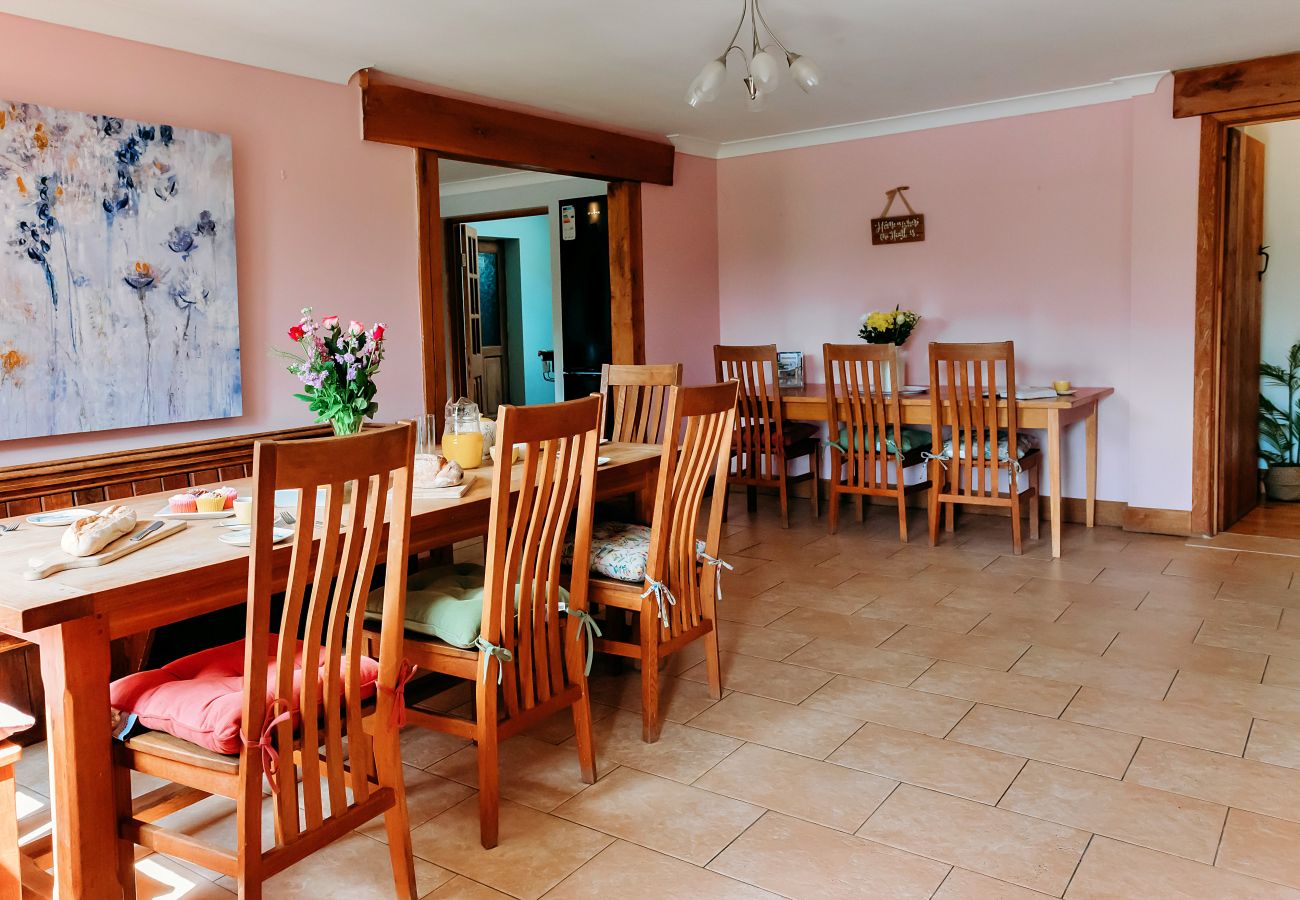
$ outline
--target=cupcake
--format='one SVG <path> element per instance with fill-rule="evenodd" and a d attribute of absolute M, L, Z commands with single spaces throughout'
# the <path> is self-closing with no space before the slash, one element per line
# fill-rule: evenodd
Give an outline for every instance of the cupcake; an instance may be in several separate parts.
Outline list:
<path fill-rule="evenodd" d="M 223 494 L 215 492 L 206 492 L 193 499 L 199 512 L 219 512 L 225 509 L 226 502 L 226 498 Z"/>
<path fill-rule="evenodd" d="M 233 508 L 234 501 L 238 496 L 238 490 L 234 488 L 224 486 L 217 489 L 215 493 L 222 495 L 225 499 L 224 505 L 224 509 L 229 510 Z"/>
<path fill-rule="evenodd" d="M 173 513 L 192 513 L 197 511 L 196 499 L 194 495 L 187 493 L 183 493 L 171 497 L 168 502 L 169 506 L 169 511 Z"/>

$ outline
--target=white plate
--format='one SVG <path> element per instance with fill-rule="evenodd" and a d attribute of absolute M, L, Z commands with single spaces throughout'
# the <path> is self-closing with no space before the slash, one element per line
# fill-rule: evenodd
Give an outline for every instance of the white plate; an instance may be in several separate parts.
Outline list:
<path fill-rule="evenodd" d="M 169 507 L 161 510 L 153 515 L 153 518 L 168 520 L 196 520 L 228 518 L 234 516 L 234 509 L 226 509 L 209 512 L 172 512 Z"/>
<path fill-rule="evenodd" d="M 36 514 L 27 517 L 25 521 L 30 524 L 38 526 L 53 527 L 66 526 L 80 518 L 94 514 L 95 510 L 80 508 L 58 510 Z"/>
<path fill-rule="evenodd" d="M 897 391 L 901 395 L 915 394 L 927 392 L 928 388 L 929 387 L 922 385 L 904 385 Z"/>
<path fill-rule="evenodd" d="M 251 528 L 247 526 L 240 526 L 218 535 L 218 539 L 224 543 L 239 547 L 249 547 L 251 542 Z M 294 533 L 293 528 L 275 527 L 273 531 L 273 543 L 280 543 L 292 537 Z"/>

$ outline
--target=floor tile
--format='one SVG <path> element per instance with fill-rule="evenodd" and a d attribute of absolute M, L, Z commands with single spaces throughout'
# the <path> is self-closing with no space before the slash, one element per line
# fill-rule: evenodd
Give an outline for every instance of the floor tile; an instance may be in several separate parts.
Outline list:
<path fill-rule="evenodd" d="M 798 706 L 735 692 L 691 721 L 690 726 L 822 760 L 861 726 L 862 718 L 850 718 L 851 710 L 825 711 L 816 707 Z"/>
<path fill-rule="evenodd" d="M 581 777 L 578 755 L 575 747 L 554 745 L 522 735 L 518 735 L 501 743 L 499 749 L 499 790 L 502 797 L 542 811 L 550 811 L 588 786 Z M 435 764 L 429 771 L 472 788 L 478 787 L 478 746 L 471 746 Z M 598 774 L 609 770 L 613 766 L 601 756 L 597 745 Z"/>
<path fill-rule="evenodd" d="M 1078 686 L 1040 678 L 1036 678 L 940 660 L 911 684 L 912 689 L 1054 717 L 1062 712 L 1078 690 Z"/>
<path fill-rule="evenodd" d="M 1213 598 L 1219 590 L 1221 579 L 1210 580 L 1163 574 L 1157 575 L 1127 572 L 1109 569 L 1102 572 L 1094 583 L 1099 586 L 1109 586 L 1169 596 L 1179 596 Z"/>
<path fill-rule="evenodd" d="M 620 711 L 593 724 L 593 733 L 598 763 L 605 766 L 626 765 L 643 772 L 687 783 L 691 782 L 742 745 L 740 740 L 672 722 L 663 723 L 660 739 L 653 744 L 642 741 L 642 720 L 638 713 Z M 576 754 L 576 743 L 571 739 L 565 747 Z"/>
<path fill-rule="evenodd" d="M 912 577 L 919 581 L 935 581 L 981 588 L 989 590 L 1013 592 L 1019 589 L 1029 580 L 1029 576 L 983 571 L 971 571 L 957 566 L 931 565 Z"/>
<path fill-rule="evenodd" d="M 1242 600 L 1279 606 L 1285 608 L 1300 609 L 1300 590 L 1265 587 L 1234 582 L 1224 582 L 1217 596 L 1222 599 Z"/>
<path fill-rule="evenodd" d="M 972 630 L 972 634 L 1002 637 L 1027 643 L 1060 648 L 1100 656 L 1118 634 L 1118 630 L 1102 625 L 1089 625 L 1077 623 L 1061 624 L 992 613 Z"/>
<path fill-rule="evenodd" d="M 912 654 L 868 648 L 825 638 L 817 638 L 785 658 L 784 662 L 849 676 L 901 686 L 909 685 L 935 661 Z"/>
<path fill-rule="evenodd" d="M 460 875 L 456 876 L 423 899 L 425 900 L 510 900 L 510 895 L 493 889 Z"/>
<path fill-rule="evenodd" d="M 817 565 L 817 569 L 822 566 L 833 567 L 838 570 L 852 569 L 855 576 L 864 573 L 874 576 L 881 575 L 900 578 L 910 578 L 927 566 L 926 562 L 905 557 L 895 558 L 893 553 L 874 555 L 851 551 L 840 554 Z"/>
<path fill-rule="evenodd" d="M 1067 884 L 1089 839 L 1087 833 L 1070 827 L 1055 825 L 1006 810 L 902 784 L 857 833 L 861 836 L 1021 886 L 1059 896 Z"/>
<path fill-rule="evenodd" d="M 153 853 L 137 860 L 135 866 L 136 900 L 168 900 L 182 896 L 186 900 L 232 900 L 236 895 L 234 890 L 207 880 L 179 862 L 161 854 Z M 293 896 L 306 898 L 312 895 L 296 892 Z"/>
<path fill-rule="evenodd" d="M 1236 755 L 1241 752 L 1251 728 L 1250 714 L 1204 706 L 1200 703 L 1146 699 L 1084 686 L 1060 718 L 1066 720 L 1193 747 Z"/>
<path fill-rule="evenodd" d="M 868 723 L 827 758 L 829 762 L 991 805 L 995 804 L 1016 777 L 1025 762 L 1023 758 L 912 732 Z"/>
<path fill-rule="evenodd" d="M 687 721 L 716 702 L 710 696 L 707 684 L 661 674 L 659 682 L 659 710 L 664 719 L 680 723 Z M 589 682 L 592 699 L 603 704 L 637 712 L 641 711 L 641 687 L 640 672 L 633 670 L 617 676 L 594 678 Z M 724 635 L 731 629 L 742 626 L 731 625 L 721 628 Z"/>
<path fill-rule="evenodd" d="M 1139 609 L 1129 610 L 1083 604 L 1072 604 L 1056 621 L 1067 624 L 1088 624 L 1112 628 L 1119 631 L 1166 640 L 1184 640 L 1190 643 L 1196 636 L 1203 622 L 1199 617 Z"/>
<path fill-rule="evenodd" d="M 774 561 L 769 564 L 769 572 L 782 578 L 782 584 L 796 584 L 807 587 L 819 587 L 828 591 L 859 574 L 862 569 L 857 565 L 847 564 L 848 560 L 839 556 L 835 556 L 816 564 L 799 561 Z"/>
<path fill-rule="evenodd" d="M 1081 564 L 1070 557 L 1051 559 L 1037 559 L 1029 557 L 1001 556 L 983 571 L 987 572 L 1020 575 L 1048 579 L 1076 582 L 1085 584 L 1093 581 L 1102 570 L 1103 566 L 1094 564 Z"/>
<path fill-rule="evenodd" d="M 499 845 L 489 851 L 481 846 L 478 800 L 475 795 L 412 831 L 414 855 L 486 885 L 524 900 L 536 900 L 613 841 L 608 835 L 507 800 L 500 803 Z"/>
<path fill-rule="evenodd" d="M 1163 900 L 1227 900 L 1300 900 L 1299 892 L 1213 866 L 1098 836 L 1093 838 L 1065 895 L 1066 900 L 1121 900 L 1158 896 Z"/>
<path fill-rule="evenodd" d="M 1125 777 L 1126 781 L 1261 814 L 1300 822 L 1300 771 L 1257 761 L 1144 739 Z"/>
<path fill-rule="evenodd" d="M 1164 571 L 1165 576 L 1184 576 L 1210 581 L 1231 581 L 1281 588 L 1287 587 L 1291 578 L 1290 564 L 1276 565 L 1277 558 L 1264 554 L 1253 554 L 1253 559 L 1245 565 L 1237 565 L 1223 561 L 1218 553 L 1206 553 L 1200 555 L 1174 559 Z"/>
<path fill-rule="evenodd" d="M 1003 671 L 1008 670 L 1028 648 L 1027 644 L 1003 638 L 972 635 L 960 635 L 914 625 L 908 625 L 881 645 L 881 649 L 901 651 L 944 660 Z"/>
<path fill-rule="evenodd" d="M 569 740 L 575 733 L 572 706 L 558 711 L 535 725 L 525 730 L 522 734 L 548 743 L 559 744 Z M 590 704 L 593 721 L 597 721 L 614 713 L 618 708 L 593 701 Z M 678 657 L 683 654 L 678 653 L 670 657 L 670 665 Z"/>
<path fill-rule="evenodd" d="M 1138 746 L 1139 737 L 1110 730 L 992 706 L 978 705 L 951 731 L 947 739 L 1114 778 L 1121 778 Z"/>
<path fill-rule="evenodd" d="M 812 640 L 811 636 L 795 632 L 735 623 L 724 623 L 719 628 L 719 643 L 721 650 L 774 660 L 781 660 Z"/>
<path fill-rule="evenodd" d="M 1045 600 L 1061 601 L 1103 608 L 1135 609 L 1148 593 L 1146 589 L 1138 589 L 1106 584 L 1081 584 L 1056 580 L 1035 578 L 1028 581 L 1017 593 L 1024 596 L 1041 598 Z"/>
<path fill-rule="evenodd" d="M 1295 888 L 1300 888 L 1300 824 L 1237 809 L 1230 809 L 1215 865 L 1248 875 Z"/>
<path fill-rule="evenodd" d="M 791 540 L 764 540 L 747 547 L 736 555 L 773 561 L 784 560 L 812 566 L 836 555 L 835 551 L 819 546 L 812 546 L 812 541 L 801 540 L 805 532 L 800 532 Z M 792 530 L 786 530 L 786 534 L 790 534 Z"/>
<path fill-rule="evenodd" d="M 761 808 L 670 780 L 621 767 L 556 810 L 554 815 L 701 866 L 705 864 L 762 815 Z"/>
<path fill-rule="evenodd" d="M 843 583 L 832 589 L 789 582 L 784 582 L 759 595 L 758 599 L 784 605 L 840 614 L 852 614 L 874 599 L 874 592 L 863 590 L 860 584 Z"/>
<path fill-rule="evenodd" d="M 1138 606 L 1139 611 L 1152 611 L 1194 616 L 1210 621 L 1269 628 L 1277 627 L 1282 613 L 1282 607 L 1264 603 L 1216 598 L 1175 598 L 1152 593 Z"/>
<path fill-rule="evenodd" d="M 469 741 L 452 735 L 413 725 L 408 725 L 400 732 L 401 756 L 404 764 L 421 768 L 426 768 L 451 755 L 471 745 Z"/>
<path fill-rule="evenodd" d="M 472 788 L 460 783 L 429 772 L 405 766 L 406 803 L 409 823 L 412 829 L 430 820 L 474 793 Z M 358 829 L 360 833 L 377 840 L 387 842 L 383 818 L 381 817 Z"/>
<path fill-rule="evenodd" d="M 1300 726 L 1273 722 L 1262 719 L 1255 719 L 1244 754 L 1246 758 L 1294 769 L 1300 769 Z"/>
<path fill-rule="evenodd" d="M 940 606 L 950 607 L 1009 616 L 1016 618 L 1046 621 L 1054 621 L 1070 604 L 1066 600 L 1041 597 L 1033 597 L 1020 593 L 997 592 L 963 587 L 954 591 L 939 602 Z"/>
<path fill-rule="evenodd" d="M 1219 622 L 1207 622 L 1195 639 L 1197 643 L 1209 646 L 1221 647 L 1280 656 L 1292 659 L 1300 659 L 1300 635 L 1279 632 L 1270 628 L 1262 628 Z"/>
<path fill-rule="evenodd" d="M 917 625 L 960 634 L 967 633 L 987 615 L 984 611 L 963 609 L 929 603 L 915 603 L 905 599 L 892 598 L 875 600 L 857 612 L 856 616 L 882 619 L 912 625 Z"/>
<path fill-rule="evenodd" d="M 1300 724 L 1300 692 L 1268 684 L 1257 685 L 1239 680 L 1189 671 L 1179 673 L 1168 693 L 1168 699 L 1189 701 L 1202 705 L 1230 709 L 1276 721 Z"/>
<path fill-rule="evenodd" d="M 1212 863 L 1226 812 L 1225 806 L 1144 786 L 1031 760 L 1000 802 L 1000 807 L 1192 859 Z"/>
<path fill-rule="evenodd" d="M 1258 683 L 1269 658 L 1264 654 L 1204 645 L 1180 639 L 1166 639 L 1140 632 L 1122 631 L 1103 655 L 1104 659 L 1164 666 L 1241 679 Z"/>
<path fill-rule="evenodd" d="M 795 604 L 768 598 L 769 594 L 765 593 L 756 597 L 724 596 L 723 602 L 717 605 L 718 619 L 729 622 L 737 622 L 760 627 L 764 626 L 794 609 Z"/>
<path fill-rule="evenodd" d="M 1032 646 L 1011 669 L 1012 673 L 1089 686 L 1156 699 L 1163 698 L 1176 671 L 1170 667 L 1154 667 L 1100 658 L 1079 652 L 1044 646 Z"/>
<path fill-rule="evenodd" d="M 831 679 L 831 673 L 800 666 L 732 653 L 722 653 L 721 658 L 722 683 L 727 689 L 797 704 Z M 706 663 L 701 663 L 679 676 L 687 680 L 707 682 L 708 672 Z"/>
<path fill-rule="evenodd" d="M 766 629 L 793 632 L 811 637 L 823 637 L 864 646 L 875 647 L 903 628 L 903 623 L 885 620 L 796 608 L 795 610 L 770 624 Z"/>
<path fill-rule="evenodd" d="M 826 900 L 861 900 L 866 897 L 893 900 L 923 900 L 930 897 L 948 873 L 948 865 L 770 811 L 716 858 L 708 868 L 787 897 Z"/>
<path fill-rule="evenodd" d="M 1042 900 L 1051 896 L 983 875 L 958 868 L 954 868 L 934 896 L 934 900 Z"/>
<path fill-rule="evenodd" d="M 695 781 L 694 786 L 842 831 L 854 832 L 899 783 L 895 780 L 753 744 L 746 744 Z"/>
<path fill-rule="evenodd" d="M 840 675 L 803 702 L 802 707 L 823 710 L 934 736 L 945 735 L 973 705 L 969 702 Z"/>
<path fill-rule="evenodd" d="M 907 559 L 921 562 L 927 565 L 941 565 L 946 567 L 973 570 L 982 570 L 1000 558 L 998 552 L 970 552 L 954 546 L 933 547 L 911 544 L 902 547 L 889 558 L 894 559 Z"/>
<path fill-rule="evenodd" d="M 638 897 L 652 891 L 654 896 L 663 900 L 697 900 L 701 898 L 716 898 L 720 900 L 762 900 L 778 896 L 711 871 L 621 840 L 611 845 L 546 895 L 547 900 L 589 900 L 607 897 Z"/>
<path fill-rule="evenodd" d="M 1294 690 L 1300 689 L 1300 660 L 1279 656 L 1270 656 L 1262 680 L 1264 684 L 1288 688 Z"/>

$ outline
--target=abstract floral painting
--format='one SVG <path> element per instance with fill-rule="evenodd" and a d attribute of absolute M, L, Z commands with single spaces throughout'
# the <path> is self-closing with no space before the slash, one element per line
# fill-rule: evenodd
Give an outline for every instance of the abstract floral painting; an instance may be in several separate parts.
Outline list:
<path fill-rule="evenodd" d="M 225 135 L 0 100 L 0 440 L 237 416 L 241 414 L 241 399 L 231 142 Z"/>

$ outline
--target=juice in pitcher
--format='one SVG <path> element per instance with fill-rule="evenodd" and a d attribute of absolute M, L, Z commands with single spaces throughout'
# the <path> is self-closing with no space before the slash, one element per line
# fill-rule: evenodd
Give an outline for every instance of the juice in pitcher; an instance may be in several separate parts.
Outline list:
<path fill-rule="evenodd" d="M 476 468 L 481 465 L 484 453 L 484 439 L 481 429 L 481 419 L 478 405 L 471 400 L 463 397 L 458 400 L 448 402 L 446 406 L 445 424 L 441 450 L 443 454 L 466 470 Z"/>

